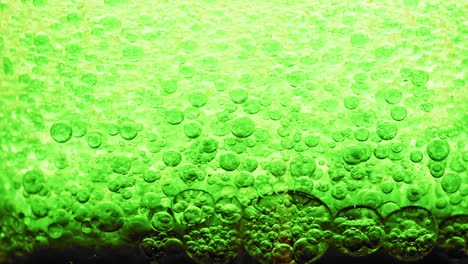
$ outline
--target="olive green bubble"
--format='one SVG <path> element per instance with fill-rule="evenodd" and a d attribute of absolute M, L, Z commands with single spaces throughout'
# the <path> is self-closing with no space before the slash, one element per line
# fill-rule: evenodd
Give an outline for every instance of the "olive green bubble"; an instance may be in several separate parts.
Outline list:
<path fill-rule="evenodd" d="M 93 212 L 93 217 L 96 221 L 98 229 L 104 232 L 114 232 L 118 230 L 123 227 L 124 221 L 124 214 L 121 208 L 114 203 L 106 202 L 102 202 L 96 206 Z"/>

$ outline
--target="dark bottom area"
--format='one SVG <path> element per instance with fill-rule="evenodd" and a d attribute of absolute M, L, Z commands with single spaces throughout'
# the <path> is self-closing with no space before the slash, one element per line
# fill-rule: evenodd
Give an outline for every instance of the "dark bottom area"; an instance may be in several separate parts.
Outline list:
<path fill-rule="evenodd" d="M 34 263 L 63 263 L 70 264 L 93 263 L 99 264 L 106 263 L 111 263 L 174 264 L 179 263 L 196 264 L 184 251 L 176 252 L 172 251 L 164 256 L 156 260 L 147 259 L 141 251 L 135 247 L 113 247 L 96 250 L 85 248 L 57 249 L 42 249 L 25 256 L 14 258 L 11 263 L 31 264 Z M 391 257 L 381 250 L 371 255 L 363 257 L 353 257 L 347 256 L 334 249 L 330 249 L 316 264 L 339 264 L 344 263 L 361 264 L 398 264 L 403 263 L 426 264 L 432 263 L 445 264 L 468 264 L 468 259 L 449 259 L 436 250 L 421 260 L 414 262 L 401 262 Z M 259 264 L 245 252 L 239 252 L 238 257 L 230 264 Z"/>

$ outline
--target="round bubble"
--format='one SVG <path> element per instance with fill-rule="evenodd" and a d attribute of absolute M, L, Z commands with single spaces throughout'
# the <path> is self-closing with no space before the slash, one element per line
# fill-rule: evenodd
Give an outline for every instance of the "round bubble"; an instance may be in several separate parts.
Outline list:
<path fill-rule="evenodd" d="M 72 130 L 71 126 L 63 122 L 59 122 L 53 124 L 50 130 L 50 134 L 53 140 L 57 142 L 58 143 L 64 143 L 68 141 L 71 138 L 72 134 Z"/>

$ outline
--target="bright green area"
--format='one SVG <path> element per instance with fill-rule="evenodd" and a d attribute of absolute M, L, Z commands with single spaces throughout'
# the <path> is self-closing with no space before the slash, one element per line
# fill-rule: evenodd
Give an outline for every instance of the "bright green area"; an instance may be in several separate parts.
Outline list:
<path fill-rule="evenodd" d="M 144 0 L 56 1 L 0 1 L 0 171 L 0 261 L 46 246 L 59 247 L 80 245 L 95 246 L 137 244 L 153 255 L 164 247 L 183 248 L 198 263 L 230 261 L 243 248 L 262 263 L 295 261 L 302 264 L 319 259 L 332 243 L 349 256 L 369 255 L 381 247 L 398 260 L 417 260 L 429 254 L 436 242 L 457 256 L 467 257 L 463 220 L 468 213 L 468 178 L 466 58 L 466 6 L 458 1 L 375 1 L 371 5 L 361 1 L 263 1 L 243 2 L 209 1 L 179 2 L 157 1 L 149 8 Z"/>

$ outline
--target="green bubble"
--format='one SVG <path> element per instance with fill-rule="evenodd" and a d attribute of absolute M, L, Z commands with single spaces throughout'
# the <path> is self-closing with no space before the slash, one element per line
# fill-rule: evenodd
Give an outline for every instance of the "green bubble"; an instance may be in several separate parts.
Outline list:
<path fill-rule="evenodd" d="M 399 106 L 393 106 L 391 110 L 391 116 L 393 120 L 397 121 L 401 121 L 405 119 L 407 115 L 407 111 L 405 107 Z"/>
<path fill-rule="evenodd" d="M 100 20 L 100 23 L 106 31 L 111 31 L 116 30 L 121 27 L 121 22 L 117 17 L 113 16 L 106 16 Z"/>
<path fill-rule="evenodd" d="M 143 177 L 144 181 L 148 183 L 152 183 L 161 178 L 160 172 L 152 170 L 147 170 L 149 171 L 144 172 Z"/>
<path fill-rule="evenodd" d="M 137 127 L 135 124 L 131 123 L 125 123 L 123 124 L 122 124 L 119 130 L 120 135 L 123 139 L 127 140 L 131 140 L 135 138 L 137 136 L 138 132 Z"/>
<path fill-rule="evenodd" d="M 48 36 L 42 33 L 39 33 L 34 36 L 34 42 L 35 46 L 39 48 L 50 45 Z"/>
<path fill-rule="evenodd" d="M 242 168 L 243 169 L 249 172 L 252 172 L 256 170 L 258 166 L 258 161 L 256 159 L 252 158 L 247 158 L 243 161 Z"/>
<path fill-rule="evenodd" d="M 456 173 L 446 173 L 442 178 L 441 185 L 443 189 L 446 193 L 454 193 L 458 191 L 462 183 L 462 179 L 460 175 Z"/>
<path fill-rule="evenodd" d="M 268 168 L 269 172 L 274 176 L 278 177 L 282 176 L 286 173 L 287 169 L 287 167 L 284 161 L 279 159 L 275 159 L 269 163 Z"/>
<path fill-rule="evenodd" d="M 163 161 L 166 166 L 175 167 L 180 164 L 180 163 L 182 160 L 182 156 L 178 151 L 172 150 L 168 150 L 163 153 Z"/>
<path fill-rule="evenodd" d="M 416 201 L 420 200 L 421 196 L 423 195 L 422 192 L 423 192 L 422 189 L 415 185 L 411 185 L 407 188 L 406 193 L 407 199 L 412 202 L 416 202 Z"/>
<path fill-rule="evenodd" d="M 189 100 L 190 104 L 194 107 L 201 107 L 205 105 L 207 101 L 207 97 L 206 94 L 200 91 L 195 91 L 189 95 Z"/>
<path fill-rule="evenodd" d="M 104 4 L 106 5 L 113 6 L 117 6 L 127 4 L 131 1 L 129 0 L 104 0 Z"/>
<path fill-rule="evenodd" d="M 242 206 L 238 199 L 234 197 L 230 198 L 231 197 L 221 197 L 216 201 L 215 210 L 215 211 L 219 219 L 223 222 L 229 224 L 233 224 L 237 222 L 241 219 L 242 215 Z"/>
<path fill-rule="evenodd" d="M 309 135 L 304 138 L 304 142 L 307 146 L 312 147 L 316 147 L 319 143 L 320 139 L 319 136 L 313 135 Z"/>
<path fill-rule="evenodd" d="M 40 192 L 44 187 L 45 182 L 44 177 L 44 175 L 42 171 L 36 169 L 26 172 L 23 176 L 22 181 L 22 185 L 24 189 L 24 190 L 30 194 L 36 194 Z"/>
<path fill-rule="evenodd" d="M 140 201 L 141 206 L 145 207 L 152 210 L 152 209 L 156 209 L 160 204 L 161 201 L 160 196 L 153 192 L 147 192 L 143 194 Z"/>
<path fill-rule="evenodd" d="M 64 231 L 64 229 L 61 224 L 56 223 L 52 223 L 48 225 L 47 232 L 50 238 L 55 239 L 59 239 L 62 235 Z"/>
<path fill-rule="evenodd" d="M 433 160 L 437 161 L 441 161 L 448 157 L 450 150 L 450 149 L 449 145 L 447 141 L 442 139 L 438 139 L 431 141 L 427 146 L 427 153 L 429 157 Z"/>
<path fill-rule="evenodd" d="M 47 6 L 47 0 L 33 0 L 33 4 L 36 8 L 37 7 L 41 8 Z"/>
<path fill-rule="evenodd" d="M 374 150 L 374 154 L 376 158 L 380 159 L 384 159 L 387 158 L 390 152 L 390 149 L 388 145 L 378 145 Z"/>
<path fill-rule="evenodd" d="M 295 87 L 299 86 L 300 85 L 304 82 L 305 78 L 305 73 L 299 70 L 294 70 L 286 74 L 286 80 L 290 86 Z"/>
<path fill-rule="evenodd" d="M 83 19 L 81 15 L 77 12 L 72 12 L 67 15 L 67 22 L 68 22 L 75 25 L 79 25 L 82 21 Z"/>
<path fill-rule="evenodd" d="M 169 95 L 167 94 L 171 94 L 177 91 L 178 87 L 178 83 L 177 80 L 168 79 L 161 82 L 161 86 L 163 93 L 164 94 Z"/>
<path fill-rule="evenodd" d="M 218 147 L 218 141 L 212 138 L 206 138 L 201 141 L 201 145 L 202 151 L 207 153 L 211 153 L 216 151 Z"/>
<path fill-rule="evenodd" d="M 151 219 L 151 224 L 154 230 L 161 232 L 164 232 L 169 231 L 173 228 L 175 223 L 173 217 L 167 212 L 156 212 Z"/>
<path fill-rule="evenodd" d="M 433 110 L 434 106 L 432 103 L 424 103 L 419 105 L 419 109 L 425 112 L 429 112 Z"/>
<path fill-rule="evenodd" d="M 63 122 L 58 122 L 53 124 L 50 130 L 50 134 L 53 140 L 57 142 L 58 143 L 64 143 L 68 141 L 71 138 L 72 134 L 72 128 L 67 124 Z"/>
<path fill-rule="evenodd" d="M 251 118 L 247 117 L 240 117 L 235 119 L 234 119 L 231 124 L 231 133 L 235 136 L 239 138 L 244 138 L 248 137 L 254 133 L 255 129 L 255 124 Z"/>
<path fill-rule="evenodd" d="M 184 134 L 189 138 L 196 138 L 200 136 L 202 132 L 202 128 L 198 123 L 194 122 L 189 122 L 184 125 Z"/>
<path fill-rule="evenodd" d="M 376 115 L 374 111 L 370 110 L 358 109 L 358 110 L 351 112 L 349 117 L 354 125 L 358 127 L 364 127 L 369 128 L 374 124 L 376 117 Z"/>
<path fill-rule="evenodd" d="M 143 50 L 141 47 L 134 45 L 129 45 L 122 50 L 123 59 L 130 62 L 136 62 L 142 59 L 144 55 Z"/>
<path fill-rule="evenodd" d="M 194 74 L 195 76 L 197 72 L 196 68 L 190 65 L 184 64 L 183 64 L 179 66 L 179 72 L 180 76 L 181 76 L 185 79 L 189 79 L 193 78 Z"/>
<path fill-rule="evenodd" d="M 111 180 L 107 182 L 107 187 L 109 191 L 114 192 L 118 192 L 119 190 L 122 186 L 121 182 L 117 179 L 113 179 L 115 180 Z"/>
<path fill-rule="evenodd" d="M 95 74 L 91 73 L 84 73 L 81 78 L 81 79 L 83 83 L 90 86 L 94 86 L 97 82 L 97 76 Z"/>
<path fill-rule="evenodd" d="M 372 154 L 372 153 L 369 147 L 365 144 L 360 144 L 362 145 L 350 145 L 345 149 L 344 149 L 342 153 L 342 157 L 345 162 L 350 165 L 355 165 L 368 160 Z"/>
<path fill-rule="evenodd" d="M 418 162 L 422 161 L 423 157 L 423 153 L 420 151 L 412 151 L 410 154 L 410 160 L 415 163 L 420 163 Z"/>
<path fill-rule="evenodd" d="M 261 44 L 261 49 L 266 55 L 270 56 L 274 56 L 276 55 L 282 50 L 282 46 L 280 42 L 274 39 L 270 39 L 263 41 Z"/>
<path fill-rule="evenodd" d="M 386 61 L 391 59 L 390 58 L 394 55 L 395 49 L 392 45 L 388 44 L 384 44 L 384 45 L 378 47 L 374 50 L 375 58 L 378 60 L 382 60 Z"/>
<path fill-rule="evenodd" d="M 31 210 L 34 216 L 38 218 L 42 218 L 47 216 L 49 212 L 50 209 L 45 201 L 41 198 L 37 197 L 33 197 L 30 201 L 30 204 Z"/>
<path fill-rule="evenodd" d="M 350 38 L 350 43 L 354 46 L 358 47 L 362 47 L 368 43 L 369 42 L 369 38 L 367 34 L 362 32 L 359 32 L 352 34 Z"/>
<path fill-rule="evenodd" d="M 198 48 L 198 44 L 194 41 L 190 39 L 188 39 L 180 42 L 180 46 L 184 52 L 188 52 L 187 53 L 193 52 Z"/>
<path fill-rule="evenodd" d="M 200 110 L 199 109 L 192 106 L 188 106 L 184 111 L 184 115 L 189 119 L 193 120 L 198 118 L 200 114 Z"/>
<path fill-rule="evenodd" d="M 101 134 L 96 132 L 91 132 L 93 133 L 88 134 L 87 139 L 88 146 L 92 148 L 98 148 L 101 146 L 102 142 L 102 138 Z"/>
<path fill-rule="evenodd" d="M 240 188 L 244 188 L 249 187 L 254 185 L 255 181 L 254 177 L 251 173 L 247 172 L 240 172 L 240 173 L 236 175 L 234 182 L 237 187 Z"/>
<path fill-rule="evenodd" d="M 119 174 L 126 175 L 130 169 L 131 167 L 131 161 L 129 158 L 122 156 L 117 156 L 119 157 L 115 157 L 112 162 L 112 168 L 114 172 Z"/>
<path fill-rule="evenodd" d="M 271 120 L 275 120 L 275 121 L 279 120 L 283 116 L 283 112 L 279 109 L 274 109 L 270 108 L 269 111 L 269 117 Z"/>
<path fill-rule="evenodd" d="M 82 121 L 74 121 L 71 123 L 72 129 L 72 135 L 77 138 L 83 137 L 87 132 L 87 123 L 86 123 Z"/>
<path fill-rule="evenodd" d="M 443 176 L 445 172 L 445 165 L 439 162 L 430 162 L 429 164 L 429 168 L 431 175 L 435 178 L 439 178 Z"/>
<path fill-rule="evenodd" d="M 236 154 L 233 152 L 228 152 L 221 154 L 219 158 L 219 164 L 221 168 L 227 171 L 231 171 L 235 170 L 239 167 L 240 163 L 239 159 L 238 159 Z"/>
<path fill-rule="evenodd" d="M 260 103 L 258 100 L 254 99 L 249 99 L 242 105 L 244 110 L 247 114 L 255 114 L 259 112 L 262 108 Z"/>
<path fill-rule="evenodd" d="M 184 114 L 180 109 L 176 108 L 169 108 L 165 113 L 165 118 L 168 123 L 172 125 L 177 125 L 181 123 L 184 119 Z"/>
<path fill-rule="evenodd" d="M 6 75 L 13 75 L 14 73 L 13 65 L 11 61 L 8 57 L 3 57 L 3 70 Z"/>
<path fill-rule="evenodd" d="M 403 4 L 407 7 L 417 7 L 417 6 L 419 2 L 419 0 L 403 0 Z"/>
<path fill-rule="evenodd" d="M 417 86 L 421 86 L 425 85 L 428 81 L 429 80 L 429 76 L 427 72 L 420 70 L 414 70 L 411 75 L 410 78 L 412 83 Z"/>
<path fill-rule="evenodd" d="M 106 232 L 113 232 L 117 231 L 123 227 L 124 221 L 124 214 L 121 208 L 115 204 L 108 202 L 102 202 L 95 207 L 93 213 L 93 219 L 95 219 L 97 224 L 97 228 L 101 231 Z"/>
<path fill-rule="evenodd" d="M 90 197 L 91 194 L 90 194 L 89 190 L 85 189 L 80 189 L 76 194 L 76 200 L 81 203 L 85 203 L 89 201 Z"/>
<path fill-rule="evenodd" d="M 385 101 L 389 104 L 396 104 L 400 102 L 402 97 L 402 95 L 401 91 L 398 90 L 393 88 L 390 88 L 385 90 L 385 96 L 384 94 Z"/>
<path fill-rule="evenodd" d="M 190 184 L 191 184 L 198 180 L 199 181 L 203 181 L 205 177 L 205 176 L 204 172 L 197 168 L 195 165 L 191 164 L 187 164 L 182 167 L 181 167 L 179 172 L 179 176 L 185 183 Z"/>
<path fill-rule="evenodd" d="M 369 138 L 370 134 L 370 133 L 367 129 L 363 128 L 358 128 L 358 129 L 354 131 L 354 137 L 359 141 L 365 141 Z"/>
<path fill-rule="evenodd" d="M 315 161 L 312 159 L 308 157 L 302 156 L 298 156 L 291 161 L 290 166 L 290 171 L 292 176 L 294 177 L 298 177 L 305 176 L 312 177 L 314 172 L 315 172 L 316 166 Z"/>
<path fill-rule="evenodd" d="M 348 192 L 347 188 L 343 185 L 342 184 L 338 184 L 334 186 L 331 193 L 332 197 L 337 200 L 342 200 L 346 197 Z"/>
<path fill-rule="evenodd" d="M 112 136 L 113 136 L 117 135 L 120 131 L 120 127 L 114 124 L 109 124 L 106 129 L 108 134 Z"/>
<path fill-rule="evenodd" d="M 232 90 L 229 92 L 229 97 L 232 102 L 236 104 L 241 104 L 245 102 L 248 98 L 248 94 L 247 90 L 241 88 L 237 88 Z"/>
<path fill-rule="evenodd" d="M 396 125 L 390 122 L 382 121 L 384 122 L 378 122 L 376 132 L 379 137 L 384 140 L 389 140 L 393 139 L 396 135 L 398 130 Z"/>

